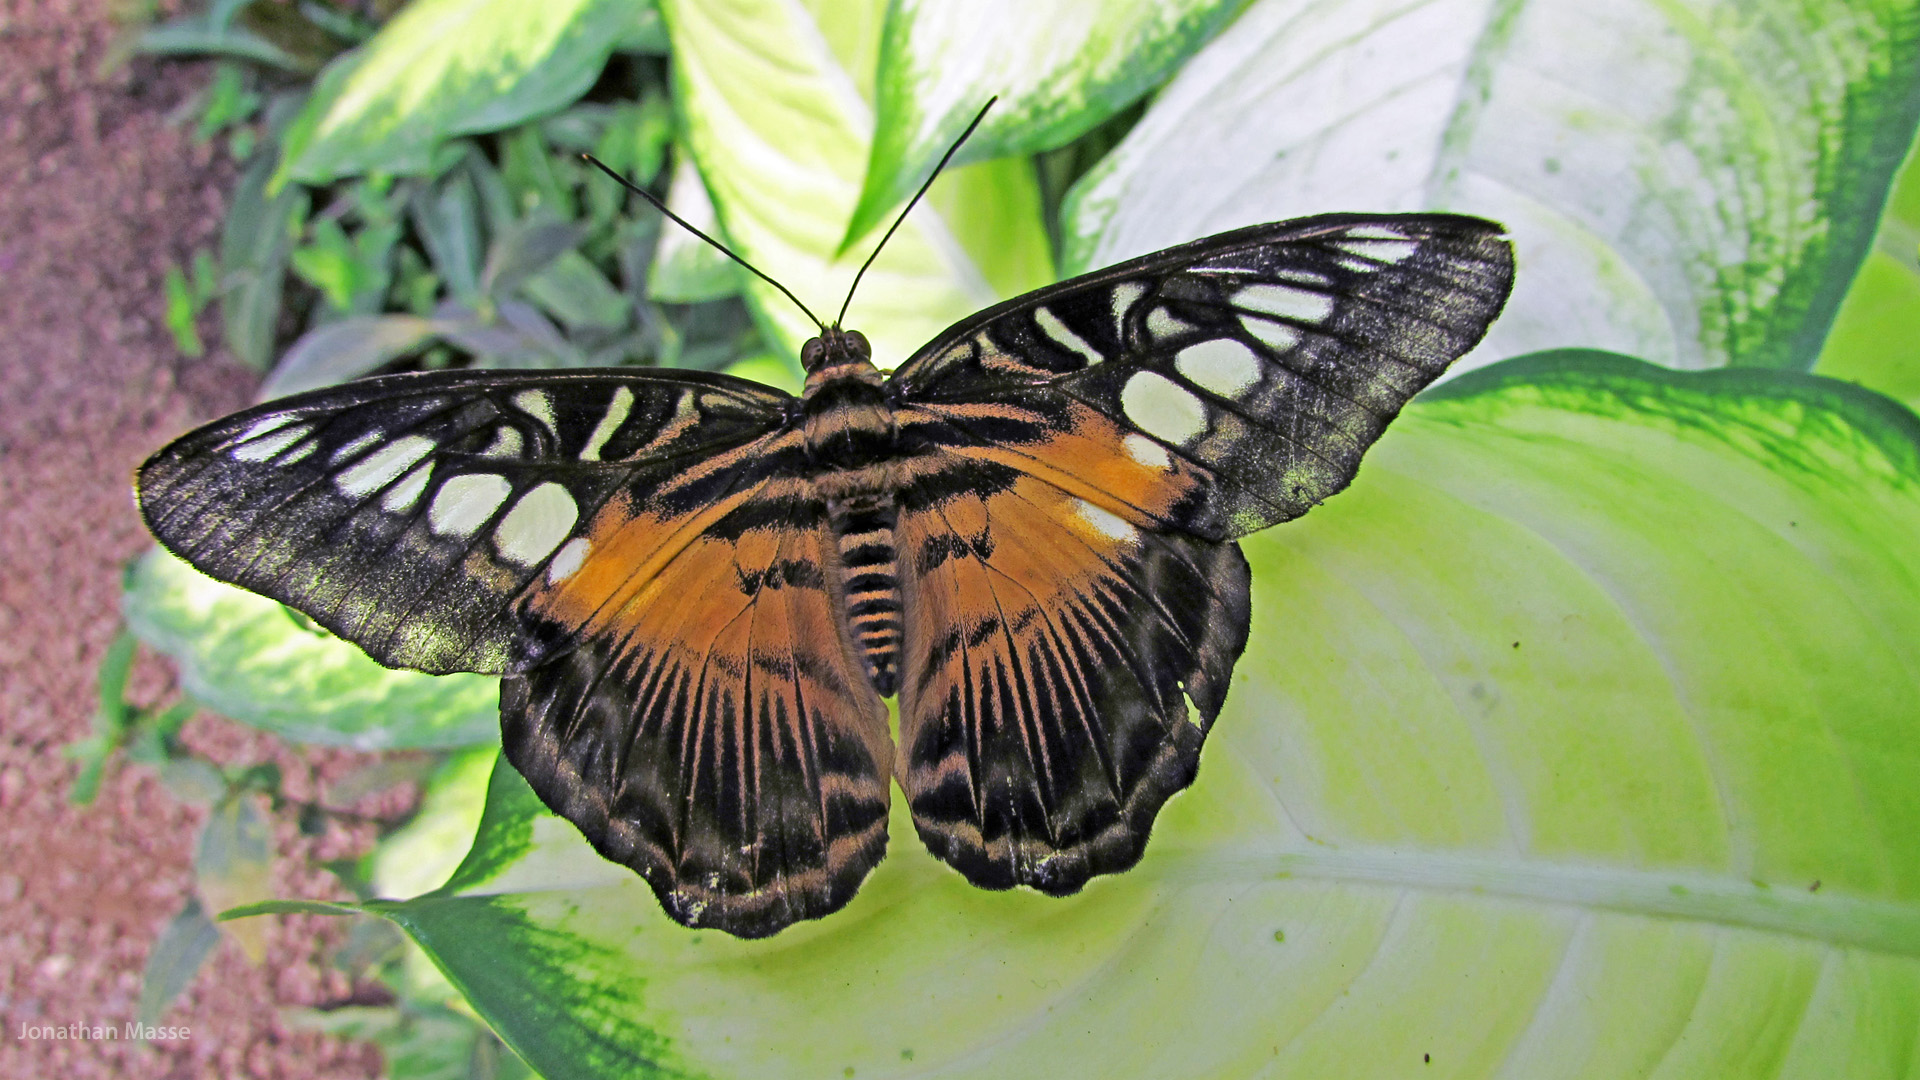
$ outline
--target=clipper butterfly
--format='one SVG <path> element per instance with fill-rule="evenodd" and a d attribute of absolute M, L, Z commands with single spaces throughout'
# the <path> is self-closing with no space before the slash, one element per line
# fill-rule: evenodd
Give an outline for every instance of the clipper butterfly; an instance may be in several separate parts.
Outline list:
<path fill-rule="evenodd" d="M 138 503 L 156 538 L 205 573 L 285 602 L 391 667 L 500 674 L 504 752 L 533 789 L 607 857 L 637 870 L 676 921 L 756 938 L 843 907 L 884 853 L 892 782 L 902 787 L 922 842 L 976 885 L 1067 894 L 1139 860 L 1160 806 L 1189 783 L 1249 632 L 1249 568 L 1234 539 L 1300 515 L 1350 482 L 1364 453 L 1404 404 L 1481 338 L 1511 289 L 1512 256 L 1497 224 L 1458 215 L 1338 215 L 1259 225 L 1194 241 L 1023 295 L 958 322 L 883 377 L 862 334 L 829 326 L 802 351 L 808 380 L 800 397 L 728 376 L 669 370 L 451 371 L 379 377 L 270 402 L 200 428 L 161 450 L 138 471 Z M 898 696 L 897 746 L 882 696 Z"/>

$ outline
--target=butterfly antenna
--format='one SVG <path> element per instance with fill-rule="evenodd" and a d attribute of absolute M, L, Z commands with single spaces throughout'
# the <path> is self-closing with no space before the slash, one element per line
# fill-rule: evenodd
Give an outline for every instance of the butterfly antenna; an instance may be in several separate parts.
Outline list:
<path fill-rule="evenodd" d="M 758 269 L 726 246 L 670 210 L 662 201 L 646 190 L 632 183 L 591 154 L 582 153 L 581 157 L 604 172 L 630 191 L 640 196 L 670 219 L 717 249 L 778 290 L 796 305 L 824 334 L 826 326 L 786 287 Z"/>
<path fill-rule="evenodd" d="M 945 153 L 932 172 L 884 235 L 881 241 L 856 274 L 845 300 L 834 322 L 835 327 L 840 325 L 861 278 L 914 207 L 956 153 L 982 121 L 989 110 L 997 100 L 997 95 L 989 98 L 972 121 Z"/>

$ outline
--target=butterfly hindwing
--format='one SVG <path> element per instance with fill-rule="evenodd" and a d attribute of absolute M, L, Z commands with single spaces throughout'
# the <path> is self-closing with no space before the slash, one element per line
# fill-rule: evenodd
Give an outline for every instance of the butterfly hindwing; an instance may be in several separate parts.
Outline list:
<path fill-rule="evenodd" d="M 159 451 L 138 472 L 137 497 L 150 529 L 163 544 L 208 574 L 285 602 L 389 665 L 432 671 L 502 672 L 540 659 L 519 628 L 517 597 L 578 551 L 568 547 L 576 527 L 617 492 L 673 475 L 687 458 L 747 443 L 782 423 L 788 396 L 744 381 L 695 373 L 623 372 L 448 372 L 382 377 L 275 401 L 201 428 Z"/>
<path fill-rule="evenodd" d="M 1057 895 L 1077 891 L 1091 875 L 1125 870 L 1137 861 L 1163 801 L 1192 782 L 1205 733 L 1218 713 L 1248 629 L 1248 568 L 1236 545 L 1154 530 L 1117 503 L 1082 497 L 1008 466 L 941 452 L 942 463 L 903 496 L 897 536 L 905 610 L 899 773 L 919 834 L 931 850 L 984 888 L 1026 884 Z"/>
<path fill-rule="evenodd" d="M 505 754 L 547 804 L 577 825 L 603 855 L 638 870 L 675 920 L 753 938 L 768 935 L 798 919 L 819 917 L 844 905 L 885 850 L 891 747 L 885 706 L 866 680 L 830 590 L 838 572 L 825 503 L 780 467 L 781 457 L 798 449 L 797 435 L 757 448 L 737 466 L 747 482 L 704 493 L 693 515 L 677 514 L 675 488 L 610 501 L 584 534 L 591 546 L 583 564 L 566 580 L 529 598 L 529 616 L 582 643 L 576 649 L 503 684 L 502 715 Z"/>
<path fill-rule="evenodd" d="M 1095 412 L 1132 441 L 1104 440 L 1154 458 L 1144 443 L 1154 442 L 1175 458 L 1186 491 L 1170 525 L 1212 539 L 1237 537 L 1299 515 L 1350 483 L 1363 453 L 1410 398 L 1479 340 L 1504 303 L 1512 281 L 1512 252 L 1494 223 L 1452 215 L 1330 215 L 1237 230 L 1163 251 L 1021 297 L 958 323 L 909 360 L 892 377 L 899 398 L 932 407 L 992 402 L 1058 417 Z M 1045 448 L 1011 444 L 996 426 L 954 415 L 983 445 L 1048 460 Z M 1081 432 L 1101 425 L 1089 419 L 1051 425 L 1055 433 Z"/>

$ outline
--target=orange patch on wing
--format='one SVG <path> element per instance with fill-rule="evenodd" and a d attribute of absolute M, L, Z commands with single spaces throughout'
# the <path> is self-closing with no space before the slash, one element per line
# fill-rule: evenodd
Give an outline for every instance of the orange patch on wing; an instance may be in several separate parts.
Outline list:
<path fill-rule="evenodd" d="M 757 492 L 753 488 L 693 513 L 669 518 L 652 509 L 636 511 L 630 496 L 623 493 L 602 506 L 583 535 L 590 546 L 580 567 L 558 583 L 537 588 L 529 598 L 530 607 L 536 612 L 570 627 L 595 632 L 604 627 L 610 617 L 648 591 L 668 565 L 690 554 L 694 545 L 713 542 L 701 540 L 706 529 Z M 695 564 L 712 564 L 712 558 L 701 558 Z M 722 566 L 730 562 L 730 553 L 718 561 Z"/>
<path fill-rule="evenodd" d="M 1158 443 L 1132 433 L 1090 407 L 1075 401 L 1071 407 L 1070 428 L 1054 430 L 1039 443 L 994 445 L 974 444 L 947 447 L 947 453 L 1006 465 L 1036 477 L 1063 491 L 1094 503 L 1138 525 L 1159 526 L 1169 521 L 1173 508 L 1210 478 L 1204 470 Z M 941 404 L 915 406 L 933 414 L 964 422 L 973 406 Z"/>

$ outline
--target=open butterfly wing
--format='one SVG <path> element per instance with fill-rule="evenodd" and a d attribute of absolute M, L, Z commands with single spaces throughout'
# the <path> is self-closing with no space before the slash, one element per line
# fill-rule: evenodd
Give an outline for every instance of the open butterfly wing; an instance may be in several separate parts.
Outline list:
<path fill-rule="evenodd" d="M 743 937 L 764 937 L 799 919 L 820 917 L 844 905 L 885 852 L 891 747 L 886 708 L 867 682 L 830 590 L 839 575 L 826 506 L 784 464 L 802 454 L 797 434 L 690 467 L 689 475 L 643 497 L 625 493 L 605 505 L 583 535 L 591 547 L 577 571 L 529 598 L 529 616 L 582 646 L 502 685 L 505 754 L 547 804 L 580 827 L 599 852 L 642 873 L 672 917 L 689 926 L 712 926 Z"/>
<path fill-rule="evenodd" d="M 1249 626 L 1247 564 L 1231 539 L 1303 513 L 1350 482 L 1365 451 L 1404 404 L 1482 337 L 1511 289 L 1512 253 L 1493 223 L 1447 215 L 1336 216 L 1254 227 L 1191 243 L 1030 294 L 958 323 L 893 375 L 903 437 L 937 463 L 901 503 L 899 534 L 906 612 L 898 771 L 924 842 L 983 887 L 1023 883 L 1058 894 L 1137 861 L 1160 805 L 1193 779 L 1202 740 L 1219 711 Z"/>
<path fill-rule="evenodd" d="M 503 750 L 545 802 L 579 827 L 600 852 L 639 871 L 677 920 L 753 937 L 842 906 L 884 851 L 890 748 L 885 708 L 865 681 L 828 590 L 837 554 L 822 505 L 796 481 L 805 453 L 788 426 L 788 395 L 724 376 L 624 370 L 613 372 L 438 373 L 373 379 L 270 403 L 192 432 L 155 455 L 138 475 L 139 503 L 161 542 L 204 571 L 289 603 L 391 666 L 503 673 Z"/>
<path fill-rule="evenodd" d="M 618 492 L 671 477 L 685 460 L 751 442 L 784 423 L 788 395 L 724 375 L 636 372 L 446 372 L 380 377 L 271 402 L 199 428 L 159 451 L 140 468 L 136 496 L 150 530 L 165 546 L 207 574 L 285 602 L 388 665 L 434 672 L 503 672 L 534 663 L 559 642 L 540 642 L 523 635 L 515 606 L 521 593 L 579 550 L 568 545 L 577 527 Z"/>
<path fill-rule="evenodd" d="M 1026 884 L 1057 895 L 1076 891 L 1094 874 L 1122 871 L 1138 861 L 1154 817 L 1166 799 L 1192 782 L 1204 734 L 1218 713 L 1248 630 L 1248 567 L 1236 544 L 1141 528 L 1117 506 L 1082 498 L 1015 468 L 944 451 L 902 501 L 897 534 L 905 617 L 899 773 L 919 834 L 931 850 L 984 888 Z"/>
<path fill-rule="evenodd" d="M 1234 538 L 1297 516 L 1350 483 L 1363 454 L 1409 399 L 1482 338 L 1512 288 L 1512 252 L 1498 225 L 1468 216 L 1424 215 L 1329 215 L 1242 229 L 1189 243 L 1049 287 L 962 320 L 901 366 L 890 383 L 897 398 L 922 405 L 994 402 L 1048 415 L 1049 423 L 1025 429 L 954 413 L 944 417 L 971 433 L 978 445 L 1028 457 L 1035 472 L 1071 475 L 1095 456 L 1075 452 L 1070 463 L 1048 445 L 1084 435 L 1151 470 L 1170 454 L 1180 501 L 1140 509 L 1171 527 L 1212 539 Z"/>

